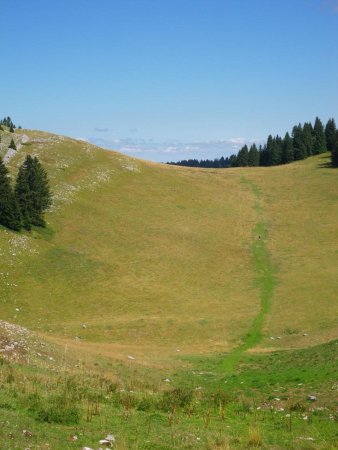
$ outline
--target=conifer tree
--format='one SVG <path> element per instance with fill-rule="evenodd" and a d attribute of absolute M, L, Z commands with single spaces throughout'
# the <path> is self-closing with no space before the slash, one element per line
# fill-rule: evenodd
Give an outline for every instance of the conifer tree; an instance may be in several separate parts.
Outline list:
<path fill-rule="evenodd" d="M 317 117 L 316 118 L 313 129 L 313 135 L 314 139 L 313 146 L 313 154 L 318 154 L 322 153 L 326 151 L 326 142 L 323 124 L 322 124 L 321 120 Z"/>
<path fill-rule="evenodd" d="M 282 146 L 282 163 L 285 164 L 292 162 L 294 159 L 293 143 L 291 138 L 288 132 L 287 132 L 284 138 Z"/>
<path fill-rule="evenodd" d="M 267 145 L 265 144 L 262 148 L 261 146 L 259 151 L 260 159 L 259 165 L 262 166 L 268 166 L 269 164 L 269 157 L 267 149 Z"/>
<path fill-rule="evenodd" d="M 37 158 L 33 158 L 29 155 L 27 155 L 26 159 L 19 169 L 15 191 L 22 215 L 24 227 L 29 230 L 32 225 L 40 226 L 44 227 L 46 225 L 43 215 L 45 211 L 51 204 L 51 197 L 47 175 L 45 170 Z"/>
<path fill-rule="evenodd" d="M 239 167 L 243 167 L 248 166 L 248 155 L 249 153 L 247 145 L 244 145 L 240 151 L 238 152 L 237 159 L 237 166 Z"/>
<path fill-rule="evenodd" d="M 334 167 L 338 167 L 338 130 L 336 130 L 335 137 L 335 139 L 333 140 L 331 157 L 332 161 L 332 166 Z"/>
<path fill-rule="evenodd" d="M 11 141 L 9 145 L 9 148 L 16 150 L 16 148 L 17 150 L 16 145 L 13 139 L 11 139 Z"/>
<path fill-rule="evenodd" d="M 303 141 L 305 148 L 307 156 L 311 156 L 313 153 L 313 128 L 311 123 L 309 122 L 305 122 L 303 128 Z"/>
<path fill-rule="evenodd" d="M 21 227 L 21 220 L 20 211 L 17 202 L 10 184 L 9 176 L 8 171 L 1 158 L 0 159 L 0 224 L 11 229 L 19 231 Z"/>
<path fill-rule="evenodd" d="M 294 160 L 300 160 L 305 159 L 307 155 L 306 148 L 304 143 L 303 134 L 303 129 L 300 123 L 298 126 L 294 126 L 292 133 L 293 142 L 294 156 Z"/>
<path fill-rule="evenodd" d="M 328 151 L 332 151 L 334 147 L 336 136 L 336 126 L 335 121 L 332 117 L 332 119 L 329 119 L 326 125 L 325 130 L 326 143 L 327 149 Z"/>
<path fill-rule="evenodd" d="M 255 144 L 252 144 L 249 151 L 248 156 L 248 165 L 251 166 L 259 166 L 259 153 L 257 148 Z"/>
<path fill-rule="evenodd" d="M 28 180 L 28 171 L 26 163 L 26 159 L 25 162 L 20 166 L 16 180 L 15 191 L 15 196 L 20 209 L 22 220 L 22 225 L 27 231 L 31 230 L 32 224 L 32 196 Z"/>
<path fill-rule="evenodd" d="M 235 154 L 231 154 L 230 158 L 229 156 L 229 161 L 230 167 L 238 167 L 237 164 L 237 156 Z"/>
<path fill-rule="evenodd" d="M 281 138 L 277 135 L 276 137 L 272 139 L 272 145 L 270 155 L 270 165 L 278 165 L 281 163 L 282 159 L 282 142 Z"/>

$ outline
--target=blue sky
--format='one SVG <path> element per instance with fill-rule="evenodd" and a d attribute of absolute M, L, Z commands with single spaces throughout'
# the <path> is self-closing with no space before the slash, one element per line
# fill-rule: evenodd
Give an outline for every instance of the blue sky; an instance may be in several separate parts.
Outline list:
<path fill-rule="evenodd" d="M 178 160 L 184 158 L 210 158 L 229 155 L 246 142 L 265 140 L 268 134 L 284 134 L 297 122 L 313 121 L 317 115 L 324 121 L 333 116 L 338 122 L 338 0 L 95 0 L 12 0 L 1 2 L 0 30 L 1 52 L 0 115 L 11 115 L 15 123 L 27 128 L 40 129 L 84 139 L 146 159 L 158 161 Z"/>

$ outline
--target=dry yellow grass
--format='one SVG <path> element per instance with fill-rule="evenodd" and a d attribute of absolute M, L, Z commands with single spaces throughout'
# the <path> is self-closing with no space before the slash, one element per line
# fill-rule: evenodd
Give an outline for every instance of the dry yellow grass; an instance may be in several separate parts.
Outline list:
<path fill-rule="evenodd" d="M 144 354 L 203 353 L 230 349 L 239 342 L 259 309 L 259 293 L 254 284 L 254 270 L 251 252 L 252 228 L 257 217 L 253 207 L 254 197 L 249 188 L 240 182 L 240 175 L 234 171 L 220 172 L 177 168 L 133 160 L 116 153 L 99 150 L 85 143 L 56 137 L 54 141 L 37 142 L 22 148 L 11 162 L 13 168 L 18 165 L 28 151 L 38 155 L 48 169 L 56 198 L 54 208 L 47 218 L 53 235 L 35 233 L 25 236 L 28 246 L 33 250 L 14 256 L 10 277 L 18 285 L 5 291 L 7 299 L 1 311 L 7 320 L 18 322 L 35 330 L 72 340 L 76 338 L 111 349 L 112 355 L 119 357 L 121 351 L 114 351 L 119 346 L 125 346 L 125 353 L 144 349 Z M 40 140 L 50 136 L 32 132 Z M 15 307 L 21 310 L 16 314 Z"/>
<path fill-rule="evenodd" d="M 168 360 L 179 354 L 195 354 L 229 350 L 241 342 L 260 309 L 260 292 L 256 282 L 257 274 L 252 250 L 257 222 L 263 220 L 268 233 L 266 243 L 278 283 L 274 291 L 270 312 L 264 323 L 265 338 L 261 347 L 289 347 L 306 345 L 336 337 L 338 252 L 334 245 L 338 240 L 337 171 L 319 166 L 326 158 L 322 156 L 284 167 L 247 169 L 203 170 L 167 166 L 135 160 L 113 152 L 104 151 L 86 143 L 39 132 L 22 131 L 30 136 L 32 142 L 20 150 L 9 163 L 13 173 L 28 152 L 37 155 L 48 170 L 55 198 L 54 206 L 48 216 L 49 230 L 19 235 L 0 229 L 2 256 L 0 271 L 4 273 L 1 288 L 1 315 L 3 319 L 23 325 L 83 351 L 121 359 L 132 353 L 146 365 L 153 363 L 166 365 Z M 255 196 L 250 185 L 242 182 L 243 175 L 260 189 L 261 214 L 255 208 Z M 281 336 L 280 340 L 270 341 L 269 336 Z"/>
<path fill-rule="evenodd" d="M 337 337 L 338 297 L 338 183 L 337 170 L 327 167 L 329 156 L 326 154 L 286 166 L 248 171 L 247 176 L 255 181 L 261 189 L 262 206 L 268 232 L 267 244 L 276 272 L 278 283 L 275 289 L 270 313 L 267 319 L 265 329 L 266 339 L 263 345 L 289 347 L 307 346 L 327 341 Z M 279 340 L 270 340 L 270 336 L 282 338 Z"/>

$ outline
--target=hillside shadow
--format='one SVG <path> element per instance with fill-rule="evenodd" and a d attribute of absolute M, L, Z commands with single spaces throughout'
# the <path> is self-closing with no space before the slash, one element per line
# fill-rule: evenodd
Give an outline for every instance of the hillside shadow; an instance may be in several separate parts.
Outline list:
<path fill-rule="evenodd" d="M 326 155 L 321 158 L 321 162 L 317 164 L 317 169 L 337 169 L 337 167 L 333 167 L 332 164 L 331 157 L 331 153 L 330 155 Z"/>
<path fill-rule="evenodd" d="M 320 163 L 318 163 L 317 167 L 318 169 L 325 168 L 330 168 L 334 169 L 336 168 L 332 166 L 331 157 L 331 155 L 329 155 L 324 157 L 323 157 Z"/>

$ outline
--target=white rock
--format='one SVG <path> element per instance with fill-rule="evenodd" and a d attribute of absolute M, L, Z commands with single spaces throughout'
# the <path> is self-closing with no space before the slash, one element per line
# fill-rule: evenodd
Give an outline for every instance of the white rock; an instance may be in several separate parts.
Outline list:
<path fill-rule="evenodd" d="M 317 400 L 317 397 L 313 395 L 308 395 L 308 400 L 315 401 Z"/>
<path fill-rule="evenodd" d="M 22 135 L 21 139 L 21 143 L 24 144 L 28 143 L 29 142 L 29 138 L 28 136 L 24 134 L 25 135 Z"/>
<path fill-rule="evenodd" d="M 114 442 L 115 444 L 115 439 L 114 435 L 110 434 L 108 435 L 107 435 L 105 439 L 111 442 Z M 132 392 L 131 390 L 130 392 Z"/>
<path fill-rule="evenodd" d="M 130 355 L 129 355 L 126 357 L 130 360 L 135 360 L 135 357 L 134 357 Z"/>

